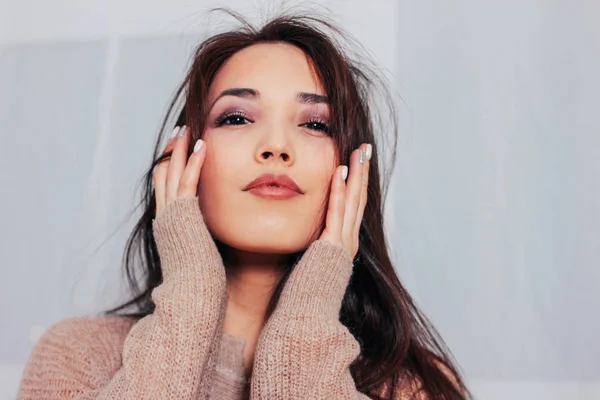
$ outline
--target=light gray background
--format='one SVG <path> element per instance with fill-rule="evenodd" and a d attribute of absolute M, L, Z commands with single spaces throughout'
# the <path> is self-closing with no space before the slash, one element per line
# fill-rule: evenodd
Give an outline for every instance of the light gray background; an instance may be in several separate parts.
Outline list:
<path fill-rule="evenodd" d="M 371 50 L 392 81 L 394 91 L 406 102 L 399 104 L 400 133 L 398 160 L 387 208 L 387 227 L 399 275 L 451 347 L 478 399 L 600 399 L 599 295 L 598 290 L 600 251 L 600 5 L 597 1 L 452 1 L 334 0 L 321 3 L 330 6 L 334 18 Z M 127 218 L 136 200 L 135 186 L 150 161 L 153 142 L 168 100 L 187 67 L 191 49 L 224 19 L 204 16 L 211 6 L 225 5 L 252 16 L 259 10 L 277 9 L 268 1 L 80 1 L 2 0 L 0 8 L 0 174 L 2 221 L 0 228 L 2 267 L 0 286 L 0 398 L 14 398 L 28 354 L 43 331 L 53 323 L 68 316 L 96 312 L 114 304 L 123 286 L 120 271 L 123 245 L 135 219 Z"/>

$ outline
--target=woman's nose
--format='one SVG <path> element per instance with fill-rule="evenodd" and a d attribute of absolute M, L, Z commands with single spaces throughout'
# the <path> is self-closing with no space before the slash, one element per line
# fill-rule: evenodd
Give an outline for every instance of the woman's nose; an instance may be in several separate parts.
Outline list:
<path fill-rule="evenodd" d="M 285 151 L 263 151 L 261 155 L 262 160 L 267 161 L 273 159 L 281 159 L 283 162 L 288 163 L 291 159 L 290 155 Z"/>
<path fill-rule="evenodd" d="M 293 164 L 295 159 L 294 155 L 292 139 L 293 136 L 291 132 L 286 131 L 287 127 L 283 126 L 277 126 L 277 128 L 269 125 L 268 129 L 265 125 L 266 130 L 262 132 L 263 134 L 260 140 L 261 141 L 257 149 L 257 161 L 261 163 L 272 162 L 282 162 L 288 165 Z"/>

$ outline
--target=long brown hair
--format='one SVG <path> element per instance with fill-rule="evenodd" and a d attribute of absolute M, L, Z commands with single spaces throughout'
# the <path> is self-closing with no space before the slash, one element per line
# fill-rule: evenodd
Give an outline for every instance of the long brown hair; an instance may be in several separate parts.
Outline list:
<path fill-rule="evenodd" d="M 202 136 L 207 116 L 207 99 L 210 85 L 224 62 L 236 52 L 254 44 L 269 42 L 288 43 L 302 50 L 311 62 L 326 92 L 332 111 L 329 132 L 337 146 L 339 162 L 347 165 L 352 151 L 362 143 L 373 143 L 367 203 L 359 235 L 360 245 L 354 261 L 354 271 L 343 300 L 340 319 L 360 344 L 361 354 L 351 365 L 350 369 L 358 390 L 375 398 L 395 398 L 400 393 L 405 393 L 407 382 L 419 382 L 417 388 L 430 399 L 464 399 L 470 396 L 448 350 L 436 331 L 417 307 L 398 277 L 388 254 L 383 222 L 384 199 L 395 154 L 397 130 L 393 102 L 384 81 L 364 56 L 353 56 L 350 49 L 339 44 L 348 41 L 349 36 L 327 20 L 306 16 L 281 16 L 273 19 L 257 30 L 233 12 L 225 11 L 241 22 L 241 28 L 207 38 L 195 51 L 191 68 L 172 100 L 157 140 L 152 164 L 145 174 L 143 194 L 139 205 L 144 211 L 128 240 L 123 260 L 131 292 L 130 300 L 104 313 L 140 318 L 152 313 L 155 307 L 151 297 L 151 291 L 162 282 L 161 264 L 152 233 L 152 223 L 156 209 L 153 182 L 153 168 L 170 154 L 161 155 L 161 143 L 169 120 L 178 115 L 176 125 L 185 124 L 191 128 L 192 142 Z M 391 153 L 391 167 L 384 173 L 379 169 L 384 158 L 382 136 L 376 137 L 375 130 L 384 126 L 394 142 L 385 146 Z M 271 300 L 270 311 L 274 308 L 291 268 L 287 269 Z M 375 108 L 373 95 L 384 94 L 382 104 Z M 141 265 L 144 276 L 138 281 L 135 271 L 136 265 Z M 387 127 L 377 115 L 391 116 Z M 177 108 L 177 101 L 185 100 L 183 109 Z"/>

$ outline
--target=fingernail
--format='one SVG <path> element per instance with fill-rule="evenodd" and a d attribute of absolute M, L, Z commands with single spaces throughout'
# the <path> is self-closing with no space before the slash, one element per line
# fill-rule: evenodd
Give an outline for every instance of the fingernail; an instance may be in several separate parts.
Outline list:
<path fill-rule="evenodd" d="M 198 152 L 203 146 L 204 142 L 203 143 L 202 139 L 198 139 L 195 145 L 193 150 L 194 152 Z"/>
<path fill-rule="evenodd" d="M 178 133 L 180 129 L 180 127 L 176 126 L 173 130 L 171 136 L 171 138 L 174 138 Z"/>
<path fill-rule="evenodd" d="M 348 173 L 348 168 L 347 166 L 343 166 L 340 173 L 341 175 L 342 180 L 346 180 Z"/>
<path fill-rule="evenodd" d="M 178 134 L 178 137 L 183 137 L 187 128 L 184 124 L 180 130 Z"/>
<path fill-rule="evenodd" d="M 359 162 L 362 164 L 364 164 L 365 160 L 365 151 L 361 149 L 359 153 Z"/>
<path fill-rule="evenodd" d="M 372 154 L 372 146 L 371 144 L 367 144 L 366 155 L 367 159 L 370 160 L 371 160 Z"/>

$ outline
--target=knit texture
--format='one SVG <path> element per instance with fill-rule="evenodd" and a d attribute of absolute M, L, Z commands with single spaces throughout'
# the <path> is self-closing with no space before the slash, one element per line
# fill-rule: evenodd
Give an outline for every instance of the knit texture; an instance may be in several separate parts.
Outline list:
<path fill-rule="evenodd" d="M 201 215 L 197 197 L 184 197 L 171 202 L 152 224 L 163 272 L 163 282 L 152 291 L 152 298 L 156 306 L 154 313 L 137 320 L 118 316 L 72 317 L 56 323 L 46 331 L 34 348 L 26 366 L 19 390 L 18 399 L 219 399 L 365 399 L 369 397 L 357 391 L 349 367 L 360 351 L 358 343 L 338 318 L 342 300 L 352 272 L 352 255 L 342 247 L 320 240 L 312 243 L 294 269 L 282 292 L 277 307 L 260 334 L 251 377 L 244 376 L 243 358 L 244 340 L 223 333 L 223 323 L 227 301 L 225 270 L 221 257 Z"/>

